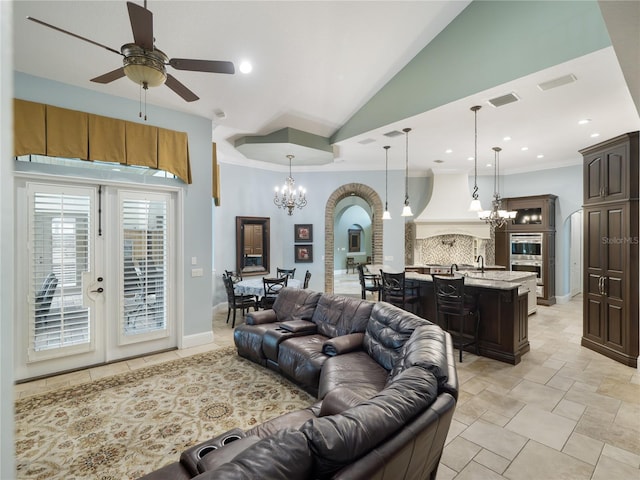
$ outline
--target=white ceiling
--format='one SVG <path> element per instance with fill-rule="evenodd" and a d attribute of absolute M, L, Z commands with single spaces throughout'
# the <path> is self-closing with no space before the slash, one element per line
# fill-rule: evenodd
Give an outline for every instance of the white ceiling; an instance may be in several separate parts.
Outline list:
<path fill-rule="evenodd" d="M 253 73 L 228 75 L 168 70 L 201 98 L 189 104 L 164 86 L 148 90 L 147 103 L 211 118 L 220 161 L 274 168 L 247 158 L 233 147 L 233 141 L 243 135 L 265 135 L 286 126 L 329 138 L 430 41 L 468 5 L 469 1 L 376 1 L 372 2 L 322 1 L 277 2 L 150 0 L 146 6 L 153 14 L 156 45 L 170 57 L 233 61 L 237 69 L 243 59 L 253 62 Z M 470 171 L 474 164 L 467 159 L 473 155 L 473 113 L 469 110 L 472 105 L 484 105 L 478 114 L 479 173 L 491 174 L 492 146 L 502 146 L 501 173 L 508 173 L 580 163 L 578 149 L 640 127 L 640 120 L 612 47 L 412 117 L 336 144 L 334 163 L 307 170 L 359 170 L 384 169 L 384 145 L 390 144 L 390 169 L 404 168 L 404 137 L 389 139 L 382 134 L 410 126 L 410 170 L 416 173 L 435 168 Z M 28 15 L 118 50 L 122 44 L 133 41 L 125 1 L 21 1 L 14 2 L 14 68 L 18 71 L 138 101 L 140 89 L 125 77 L 104 86 L 88 80 L 121 66 L 121 56 L 26 20 Z M 569 73 L 576 75 L 577 82 L 544 92 L 535 85 Z M 490 107 L 486 100 L 514 91 L 522 101 L 499 108 Z M 138 111 L 123 113 L 123 118 L 137 118 Z M 593 119 L 588 125 L 578 126 L 581 118 Z M 221 110 L 227 115 L 223 120 L 214 113 Z M 506 134 L 513 138 L 509 143 L 501 140 Z M 365 145 L 358 142 L 367 139 L 375 140 Z M 591 133 L 600 133 L 600 138 L 590 138 Z M 294 161 L 304 165 L 304 157 Z M 282 164 L 289 164 L 283 153 Z"/>

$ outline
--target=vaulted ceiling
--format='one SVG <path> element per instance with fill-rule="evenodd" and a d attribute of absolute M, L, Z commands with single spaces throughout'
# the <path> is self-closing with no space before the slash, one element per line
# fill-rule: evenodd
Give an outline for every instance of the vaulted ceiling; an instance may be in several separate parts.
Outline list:
<path fill-rule="evenodd" d="M 417 173 L 435 169 L 471 171 L 474 142 L 472 105 L 483 105 L 478 115 L 478 152 L 480 173 L 491 174 L 492 146 L 502 146 L 501 169 L 507 173 L 579 163 L 578 149 L 619 134 L 640 128 L 640 119 L 630 91 L 637 87 L 637 75 L 623 69 L 638 47 L 632 36 L 640 30 L 637 2 L 606 2 L 610 20 L 623 25 L 612 48 L 602 17 L 584 3 L 599 9 L 597 2 L 524 2 L 541 9 L 555 3 L 563 18 L 520 18 L 517 2 L 427 1 L 307 1 L 303 2 L 151 0 L 145 5 L 153 14 L 155 44 L 170 57 L 233 61 L 237 68 L 233 75 L 167 70 L 201 98 L 189 104 L 165 86 L 150 88 L 146 94 L 151 124 L 155 105 L 188 112 L 212 119 L 212 139 L 218 143 L 219 157 L 222 162 L 265 166 L 265 162 L 287 165 L 286 153 L 296 154 L 294 167 L 329 170 L 384 169 L 384 145 L 390 145 L 390 168 L 404 168 L 405 136 L 388 137 L 384 134 L 410 127 L 410 170 Z M 88 80 L 121 66 L 121 56 L 25 19 L 31 16 L 117 50 L 133 40 L 125 1 L 14 1 L 14 66 L 17 71 L 138 101 L 141 89 L 125 77 L 103 86 Z M 571 45 L 579 39 L 568 37 L 557 43 L 558 32 L 576 32 L 586 28 L 595 29 L 593 45 Z M 488 100 L 512 93 L 520 100 L 497 108 Z M 565 77 L 576 80 L 544 91 L 539 84 Z M 242 60 L 252 61 L 254 71 L 245 75 L 236 71 Z M 313 160 L 318 140 L 326 142 L 321 160 Z M 137 119 L 138 111 L 122 112 L 122 118 Z M 279 131 L 295 134 L 283 137 L 267 137 Z M 587 125 L 577 125 L 580 119 L 591 119 Z M 484 45 L 481 55 L 473 53 Z"/>

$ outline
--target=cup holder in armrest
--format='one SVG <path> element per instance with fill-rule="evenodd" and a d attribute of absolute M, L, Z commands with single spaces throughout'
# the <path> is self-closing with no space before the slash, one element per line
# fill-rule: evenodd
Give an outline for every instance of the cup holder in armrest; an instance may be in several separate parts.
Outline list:
<path fill-rule="evenodd" d="M 203 447 L 202 447 L 196 451 L 196 458 L 201 459 L 206 455 L 217 449 L 217 446 L 213 445 L 207 445 Z"/>
<path fill-rule="evenodd" d="M 238 428 L 235 428 L 220 435 L 192 447 L 182 452 L 180 459 L 181 464 L 189 471 L 192 476 L 195 476 L 199 474 L 197 467 L 198 462 L 203 459 L 206 455 L 211 453 L 219 449 L 223 449 L 224 446 L 235 441 L 245 437 L 246 435 L 244 431 Z"/>
<path fill-rule="evenodd" d="M 223 438 L 221 443 L 222 443 L 223 446 L 240 439 L 242 438 L 240 435 L 236 434 L 231 434 L 233 435 L 229 435 Z"/>

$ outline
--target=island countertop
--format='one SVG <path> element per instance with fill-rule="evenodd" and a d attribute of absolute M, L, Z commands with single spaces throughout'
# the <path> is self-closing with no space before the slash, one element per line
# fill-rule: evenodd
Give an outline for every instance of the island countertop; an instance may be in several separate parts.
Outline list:
<path fill-rule="evenodd" d="M 465 277 L 465 285 L 479 287 L 501 290 L 509 290 L 516 289 L 535 274 L 527 272 L 497 271 L 485 271 L 484 273 L 478 272 L 455 272 L 453 277 Z M 428 274 L 422 274 L 414 272 L 406 272 L 406 278 L 415 280 L 432 282 L 432 275 Z"/>

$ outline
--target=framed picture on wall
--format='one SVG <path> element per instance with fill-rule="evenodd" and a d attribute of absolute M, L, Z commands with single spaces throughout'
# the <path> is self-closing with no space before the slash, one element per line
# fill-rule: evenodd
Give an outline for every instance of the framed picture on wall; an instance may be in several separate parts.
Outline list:
<path fill-rule="evenodd" d="M 295 245 L 294 247 L 295 251 L 294 255 L 295 263 L 306 263 L 313 262 L 313 245 Z"/>
<path fill-rule="evenodd" d="M 294 224 L 294 242 L 313 242 L 313 224 Z"/>

